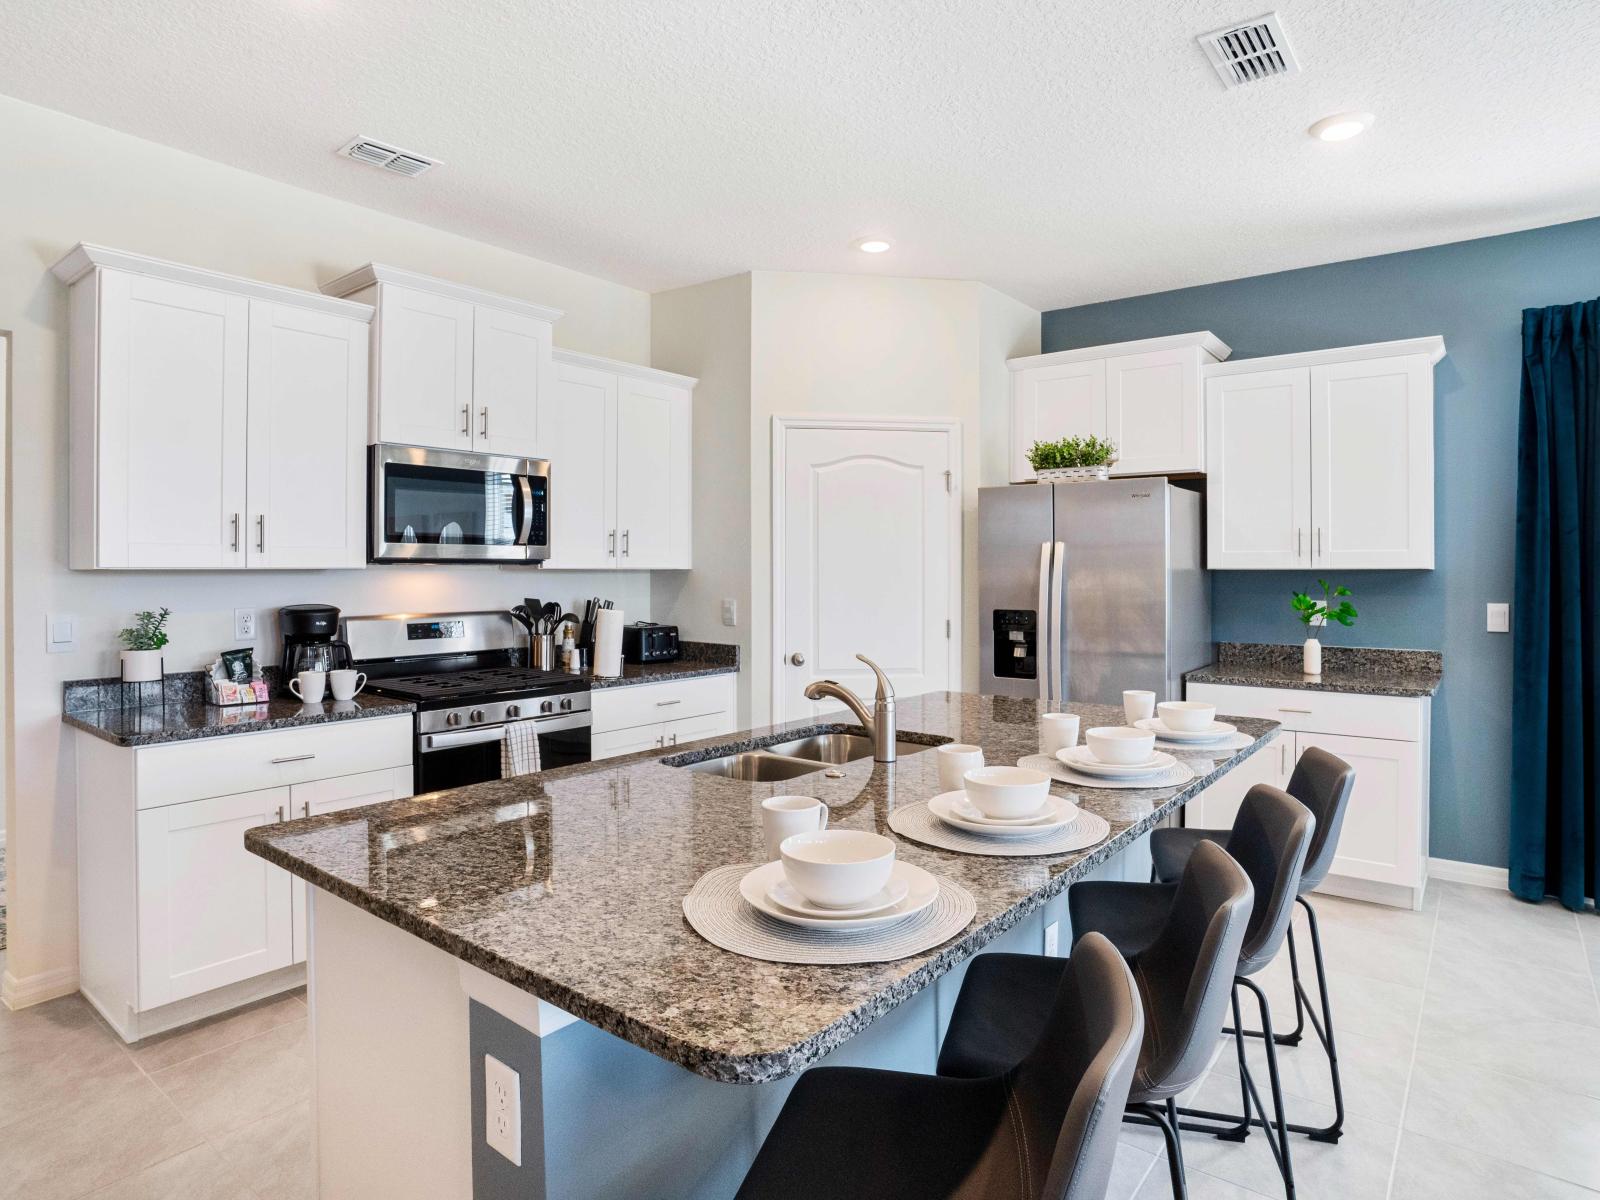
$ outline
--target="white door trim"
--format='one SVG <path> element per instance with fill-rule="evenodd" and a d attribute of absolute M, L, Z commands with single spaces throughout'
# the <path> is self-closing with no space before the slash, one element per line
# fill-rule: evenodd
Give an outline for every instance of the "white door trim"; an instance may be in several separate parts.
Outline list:
<path fill-rule="evenodd" d="M 773 721 L 779 724 L 786 640 L 782 617 L 786 563 L 784 559 L 786 436 L 789 430 L 816 429 L 935 432 L 948 434 L 952 440 L 950 492 L 955 501 L 949 507 L 948 529 L 950 561 L 959 567 L 950 576 L 948 605 L 951 627 L 947 650 L 948 678 L 952 690 L 959 689 L 962 673 L 964 563 L 962 553 L 963 483 L 963 434 L 961 421 L 930 418 L 853 415 L 822 415 L 788 416 L 775 415 L 772 419 L 771 520 L 769 535 L 771 570 L 770 582 L 771 676 L 769 712 Z"/>

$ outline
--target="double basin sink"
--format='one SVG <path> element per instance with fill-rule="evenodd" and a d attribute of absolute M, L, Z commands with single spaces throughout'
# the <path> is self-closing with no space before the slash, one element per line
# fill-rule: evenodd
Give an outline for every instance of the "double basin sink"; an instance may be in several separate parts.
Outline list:
<path fill-rule="evenodd" d="M 761 748 L 687 762 L 666 760 L 669 764 L 690 770 L 746 782 L 773 782 L 786 780 L 873 757 L 873 741 L 863 734 L 826 732 L 774 743 Z M 896 754 L 902 757 L 928 750 L 932 746 L 921 742 L 896 741 Z"/>

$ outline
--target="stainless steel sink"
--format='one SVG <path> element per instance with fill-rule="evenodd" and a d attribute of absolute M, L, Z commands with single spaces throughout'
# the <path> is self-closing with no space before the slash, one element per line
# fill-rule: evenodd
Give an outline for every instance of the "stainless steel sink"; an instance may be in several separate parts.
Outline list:
<path fill-rule="evenodd" d="M 822 762 L 792 758 L 761 752 L 745 752 L 688 764 L 687 769 L 747 782 L 769 782 L 786 780 L 825 769 L 828 764 Z"/>
<path fill-rule="evenodd" d="M 845 733 L 822 733 L 775 744 L 759 749 L 683 764 L 689 770 L 749 782 L 769 782 L 785 780 L 872 757 L 874 744 L 867 736 Z M 901 758 L 932 748 L 923 742 L 896 742 L 897 753 Z"/>
<path fill-rule="evenodd" d="M 772 745 L 766 749 L 771 753 L 813 760 L 830 764 L 841 764 L 872 757 L 874 748 L 871 739 L 864 736 L 844 733 L 826 733 Z M 896 741 L 896 752 L 901 757 L 930 749 L 926 744 Z"/>

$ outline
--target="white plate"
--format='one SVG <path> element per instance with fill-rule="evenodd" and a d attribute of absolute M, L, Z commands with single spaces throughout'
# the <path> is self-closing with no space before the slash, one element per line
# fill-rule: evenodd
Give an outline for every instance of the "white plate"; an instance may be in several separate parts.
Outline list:
<path fill-rule="evenodd" d="M 1073 747 L 1056 752 L 1058 760 L 1077 772 L 1087 775 L 1118 779 L 1130 779 L 1158 773 L 1172 766 L 1175 761 L 1171 755 L 1161 751 L 1155 751 L 1151 759 L 1139 764 L 1111 764 L 1102 762 L 1086 747 Z"/>
<path fill-rule="evenodd" d="M 442 528 L 439 540 L 441 544 L 459 544 L 463 542 L 464 534 L 463 528 L 458 522 L 450 521 Z"/>
<path fill-rule="evenodd" d="M 958 797 L 965 801 L 963 792 L 952 792 L 938 795 L 927 802 L 928 810 L 942 822 L 963 831 L 987 836 L 1005 838 L 1034 837 L 1057 830 L 1074 820 L 1079 814 L 1079 808 L 1066 798 L 1051 795 L 1048 801 L 1054 811 L 1050 819 L 1023 825 L 998 825 L 973 821 L 960 816 L 954 806 L 954 800 Z"/>
<path fill-rule="evenodd" d="M 889 924 L 921 911 L 934 903 L 940 892 L 939 882 L 933 875 L 911 864 L 897 861 L 892 868 L 891 881 L 903 880 L 907 886 L 907 895 L 890 908 L 870 916 L 816 918 L 800 915 L 774 903 L 768 894 L 775 881 L 784 877 L 782 862 L 768 863 L 749 872 L 740 881 L 739 890 L 746 902 L 759 911 L 781 922 L 806 928 L 828 930 L 861 930 Z"/>
<path fill-rule="evenodd" d="M 992 818 L 985 815 L 962 790 L 946 794 L 951 797 L 950 806 L 957 815 L 973 823 L 1001 827 L 1015 827 L 1037 825 L 1053 822 L 1056 818 L 1054 806 L 1046 803 L 1029 816 L 1017 818 Z"/>
<path fill-rule="evenodd" d="M 869 916 L 889 908 L 905 899 L 909 892 L 909 885 L 904 879 L 892 877 L 884 888 L 861 904 L 848 909 L 830 909 L 813 904 L 788 881 L 787 877 L 781 873 L 766 893 L 768 898 L 779 906 L 799 915 L 834 920 Z"/>
<path fill-rule="evenodd" d="M 1236 727 L 1226 722 L 1215 721 L 1209 729 L 1200 731 L 1181 731 L 1170 729 L 1158 718 L 1148 718 L 1136 722 L 1137 727 L 1145 731 L 1154 733 L 1159 737 L 1172 742 L 1202 743 L 1220 740 L 1237 732 Z"/>

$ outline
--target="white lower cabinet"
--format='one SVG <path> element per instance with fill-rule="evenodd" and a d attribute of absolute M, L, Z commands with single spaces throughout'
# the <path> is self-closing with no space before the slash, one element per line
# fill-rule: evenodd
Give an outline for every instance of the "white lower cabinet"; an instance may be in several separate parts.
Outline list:
<path fill-rule="evenodd" d="M 1284 727 L 1276 741 L 1262 748 L 1185 807 L 1185 823 L 1195 827 L 1228 828 L 1248 788 L 1259 782 L 1285 788 L 1301 754 L 1314 746 L 1351 763 L 1357 775 L 1329 878 L 1320 890 L 1366 900 L 1420 908 L 1427 877 L 1429 806 L 1429 751 L 1430 699 L 1370 696 L 1202 684 L 1191 684 L 1186 697 L 1217 704 L 1218 713 L 1278 720 Z"/>
<path fill-rule="evenodd" d="M 598 760 L 659 748 L 663 749 L 732 732 L 735 728 L 736 676 L 728 674 L 596 690 L 591 693 L 591 758 Z"/>
<path fill-rule="evenodd" d="M 293 986 L 301 979 L 288 969 L 306 959 L 304 884 L 244 848 L 245 832 L 257 826 L 405 797 L 411 793 L 412 717 L 402 715 L 137 748 L 122 748 L 85 734 L 77 737 L 80 988 L 113 1027 L 129 1042 Z"/>

